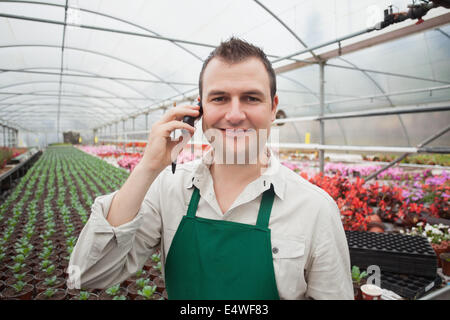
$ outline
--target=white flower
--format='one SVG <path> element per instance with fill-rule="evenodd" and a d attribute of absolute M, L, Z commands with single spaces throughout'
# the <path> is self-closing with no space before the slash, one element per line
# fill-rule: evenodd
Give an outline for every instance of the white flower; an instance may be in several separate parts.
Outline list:
<path fill-rule="evenodd" d="M 432 233 L 438 235 L 443 235 L 443 232 L 438 229 L 434 229 L 433 228 Z"/>
<path fill-rule="evenodd" d="M 434 229 L 431 225 L 427 224 L 425 227 L 425 231 L 432 231 Z"/>
<path fill-rule="evenodd" d="M 423 222 L 419 222 L 415 225 L 418 226 L 423 226 Z"/>

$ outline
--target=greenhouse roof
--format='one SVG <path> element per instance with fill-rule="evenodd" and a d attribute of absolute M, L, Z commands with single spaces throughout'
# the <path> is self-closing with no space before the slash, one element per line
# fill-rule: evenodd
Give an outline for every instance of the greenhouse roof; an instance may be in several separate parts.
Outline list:
<path fill-rule="evenodd" d="M 395 107 L 446 107 L 450 101 L 450 10 L 442 7 L 430 9 L 420 24 L 410 19 L 377 30 L 376 24 L 383 20 L 383 11 L 392 4 L 393 13 L 407 11 L 411 1 L 336 0 L 332 1 L 293 0 L 273 1 L 262 0 L 184 1 L 160 1 L 138 0 L 123 1 L 75 0 L 53 1 L 0 1 L 0 119 L 3 124 L 32 132 L 90 131 L 148 114 L 150 123 L 162 115 L 162 107 L 193 102 L 198 93 L 198 77 L 203 61 L 221 41 L 236 36 L 263 48 L 276 70 L 280 108 L 290 117 L 312 116 L 320 114 L 320 60 L 324 63 L 324 96 L 325 114 Z M 400 131 L 407 137 L 402 143 L 409 146 L 434 131 L 427 131 L 415 139 L 408 121 L 397 115 Z M 442 124 L 450 122 L 449 112 L 446 108 L 441 115 L 431 118 Z M 342 124 L 338 125 L 346 144 L 352 132 L 343 133 Z"/>

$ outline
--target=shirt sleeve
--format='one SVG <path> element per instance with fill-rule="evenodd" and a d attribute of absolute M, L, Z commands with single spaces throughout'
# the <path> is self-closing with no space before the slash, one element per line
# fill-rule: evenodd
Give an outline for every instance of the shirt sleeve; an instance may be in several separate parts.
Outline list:
<path fill-rule="evenodd" d="M 330 198 L 322 207 L 319 213 L 312 247 L 312 260 L 306 274 L 307 289 L 306 296 L 318 300 L 330 299 L 339 300 L 350 300 L 354 299 L 353 286 L 351 276 L 350 257 L 346 235 L 341 220 L 340 212 L 335 202 Z"/>
<path fill-rule="evenodd" d="M 69 279 L 68 285 L 72 287 L 91 288 L 106 288 L 124 281 L 136 272 L 141 269 L 160 241 L 161 237 L 161 224 L 160 205 L 158 187 L 160 182 L 159 175 L 150 187 L 138 212 L 133 220 L 117 227 L 112 227 L 106 219 L 113 199 L 117 192 L 97 197 L 92 205 L 90 217 L 80 234 L 71 256 L 68 269 Z"/>

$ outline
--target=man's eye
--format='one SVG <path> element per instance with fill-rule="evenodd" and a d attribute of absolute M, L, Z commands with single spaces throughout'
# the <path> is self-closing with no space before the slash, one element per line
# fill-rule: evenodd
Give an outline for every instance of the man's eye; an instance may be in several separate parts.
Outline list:
<path fill-rule="evenodd" d="M 249 102 L 257 102 L 260 100 L 258 98 L 250 96 L 248 96 L 247 99 Z"/>
<path fill-rule="evenodd" d="M 217 102 L 221 102 L 225 99 L 222 97 L 215 97 L 217 98 L 213 98 L 212 101 Z"/>

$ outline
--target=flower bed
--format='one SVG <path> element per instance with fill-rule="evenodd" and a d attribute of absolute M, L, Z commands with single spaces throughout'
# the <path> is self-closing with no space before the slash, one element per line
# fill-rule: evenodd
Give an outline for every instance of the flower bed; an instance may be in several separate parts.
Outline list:
<path fill-rule="evenodd" d="M 88 155 L 72 147 L 50 147 L 24 176 L 8 198 L 0 206 L 0 281 L 6 282 L 0 293 L 3 298 L 36 299 L 73 299 L 75 294 L 69 294 L 66 285 L 66 269 L 78 236 L 89 217 L 91 208 L 95 197 L 117 190 L 124 182 L 128 175 L 125 171 L 113 167 L 97 158 Z M 81 300 L 89 295 L 78 292 L 77 297 Z M 90 299 L 95 298 L 99 290 L 93 292 Z"/>

